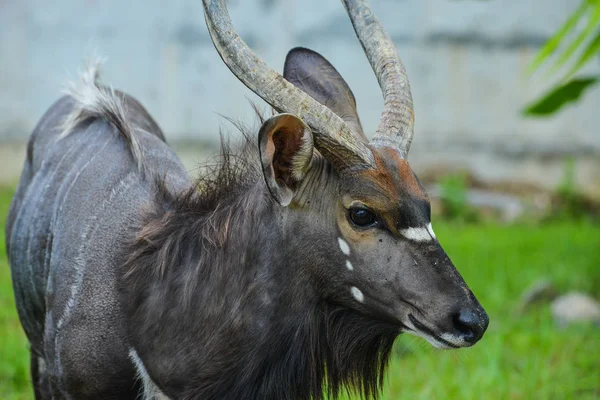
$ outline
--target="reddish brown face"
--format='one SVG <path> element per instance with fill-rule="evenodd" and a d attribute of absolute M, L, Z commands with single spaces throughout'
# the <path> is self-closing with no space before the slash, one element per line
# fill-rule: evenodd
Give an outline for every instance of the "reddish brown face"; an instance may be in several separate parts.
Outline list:
<path fill-rule="evenodd" d="M 428 231 L 427 226 L 430 222 L 430 209 L 429 198 L 406 160 L 400 157 L 397 151 L 387 148 L 375 148 L 373 152 L 375 156 L 376 168 L 365 170 L 355 175 L 348 183 L 348 189 L 352 191 L 352 195 L 362 197 L 364 201 L 369 203 L 368 207 L 377 213 L 386 227 L 396 234 L 410 238 L 423 232 L 428 239 L 433 233 Z M 425 228 L 425 232 L 419 231 L 421 227 Z"/>
<path fill-rule="evenodd" d="M 337 240 L 340 253 L 345 259 L 346 270 L 344 282 L 355 306 L 362 311 L 402 325 L 404 331 L 421 336 L 437 347 L 457 347 L 470 346 L 481 338 L 488 325 L 488 317 L 440 245 L 431 227 L 429 198 L 409 165 L 395 150 L 387 148 L 373 148 L 377 167 L 352 174 L 341 174 L 341 199 L 337 213 L 337 222 L 340 235 Z"/>

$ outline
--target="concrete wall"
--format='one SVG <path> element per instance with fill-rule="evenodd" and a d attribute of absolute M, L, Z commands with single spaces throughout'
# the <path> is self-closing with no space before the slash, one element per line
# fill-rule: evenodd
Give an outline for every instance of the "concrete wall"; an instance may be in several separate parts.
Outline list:
<path fill-rule="evenodd" d="M 416 134 L 410 158 L 417 170 L 466 168 L 487 181 L 517 180 L 551 187 L 562 177 L 562 159 L 569 155 L 577 158 L 577 181 L 586 189 L 600 187 L 600 112 L 600 90 L 591 90 L 580 104 L 546 120 L 525 120 L 519 117 L 520 108 L 549 85 L 550 81 L 526 76 L 524 69 L 535 53 L 580 1 L 572 0 L 461 0 L 370 0 L 373 7 L 394 40 L 411 78 L 416 116 Z M 256 99 L 224 66 L 210 42 L 204 23 L 200 0 L 146 0 L 142 1 L 96 0 L 0 0 L 0 141 L 24 140 L 46 108 L 55 100 L 66 81 L 75 78 L 85 56 L 98 54 L 106 58 L 103 81 L 126 91 L 142 101 L 172 140 L 202 140 L 216 143 L 220 126 L 235 133 L 219 114 L 253 122 L 253 117 L 247 99 Z M 228 2 L 235 27 L 248 44 L 273 67 L 281 71 L 286 51 L 295 46 L 307 46 L 326 56 L 346 78 L 357 97 L 359 110 L 367 132 L 375 130 L 382 104 L 379 88 L 339 0 L 232 0 Z"/>

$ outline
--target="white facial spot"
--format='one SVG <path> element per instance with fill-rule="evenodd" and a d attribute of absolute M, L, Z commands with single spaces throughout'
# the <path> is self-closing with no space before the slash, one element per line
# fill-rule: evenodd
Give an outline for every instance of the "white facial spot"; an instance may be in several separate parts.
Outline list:
<path fill-rule="evenodd" d="M 432 228 L 432 226 L 430 222 L 427 226 L 427 229 L 429 233 L 433 239 L 436 239 L 436 236 Z"/>
<path fill-rule="evenodd" d="M 344 239 L 340 238 L 338 238 L 338 240 L 339 246 L 343 254 L 348 255 L 350 254 L 350 249 L 349 245 Z"/>
<path fill-rule="evenodd" d="M 346 266 L 348 270 L 352 271 L 354 269 L 352 263 L 348 260 L 346 260 Z"/>
<path fill-rule="evenodd" d="M 404 236 L 405 238 L 413 241 L 422 242 L 431 241 L 435 240 L 435 235 L 431 227 L 431 223 L 426 227 L 412 227 L 405 229 L 400 230 L 400 234 Z"/>
<path fill-rule="evenodd" d="M 351 292 L 354 297 L 358 302 L 363 303 L 364 301 L 364 296 L 362 292 L 362 291 L 355 287 L 351 287 Z"/>

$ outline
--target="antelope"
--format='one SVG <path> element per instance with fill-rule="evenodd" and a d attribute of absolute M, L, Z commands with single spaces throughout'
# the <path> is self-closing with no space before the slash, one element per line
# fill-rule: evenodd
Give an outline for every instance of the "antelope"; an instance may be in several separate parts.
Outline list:
<path fill-rule="evenodd" d="M 223 145 L 220 165 L 191 180 L 155 121 L 135 98 L 99 84 L 97 68 L 88 69 L 77 86 L 50 107 L 34 130 L 28 144 L 26 161 L 9 213 L 6 229 L 7 248 L 19 317 L 30 344 L 32 380 L 36 399 L 271 399 L 302 400 L 336 398 L 341 391 L 350 390 L 365 398 L 378 398 L 394 340 L 403 332 L 421 336 L 437 348 L 457 348 L 475 345 L 487 328 L 489 318 L 442 248 L 431 227 L 429 198 L 406 159 L 413 135 L 413 104 L 406 72 L 392 42 L 365 0 L 342 1 L 381 87 L 385 104 L 378 128 L 370 142 L 363 131 L 352 91 L 334 67 L 318 53 L 304 48 L 293 48 L 286 57 L 283 76 L 268 67 L 235 33 L 224 0 L 203 0 L 206 22 L 218 54 L 237 78 L 278 112 L 270 118 L 262 118 L 257 140 L 249 133 L 238 151 Z"/>

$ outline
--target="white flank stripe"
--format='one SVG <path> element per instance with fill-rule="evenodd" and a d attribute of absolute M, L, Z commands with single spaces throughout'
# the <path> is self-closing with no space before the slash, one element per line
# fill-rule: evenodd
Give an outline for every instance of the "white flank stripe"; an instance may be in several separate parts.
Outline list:
<path fill-rule="evenodd" d="M 135 365 L 137 372 L 137 377 L 142 380 L 143 388 L 143 400 L 169 400 L 169 398 L 161 392 L 156 385 L 152 380 L 147 372 L 143 363 L 135 349 L 131 348 L 129 352 L 129 356 Z"/>
<path fill-rule="evenodd" d="M 346 260 L 346 266 L 348 270 L 352 271 L 354 269 L 352 263 L 348 260 Z"/>

